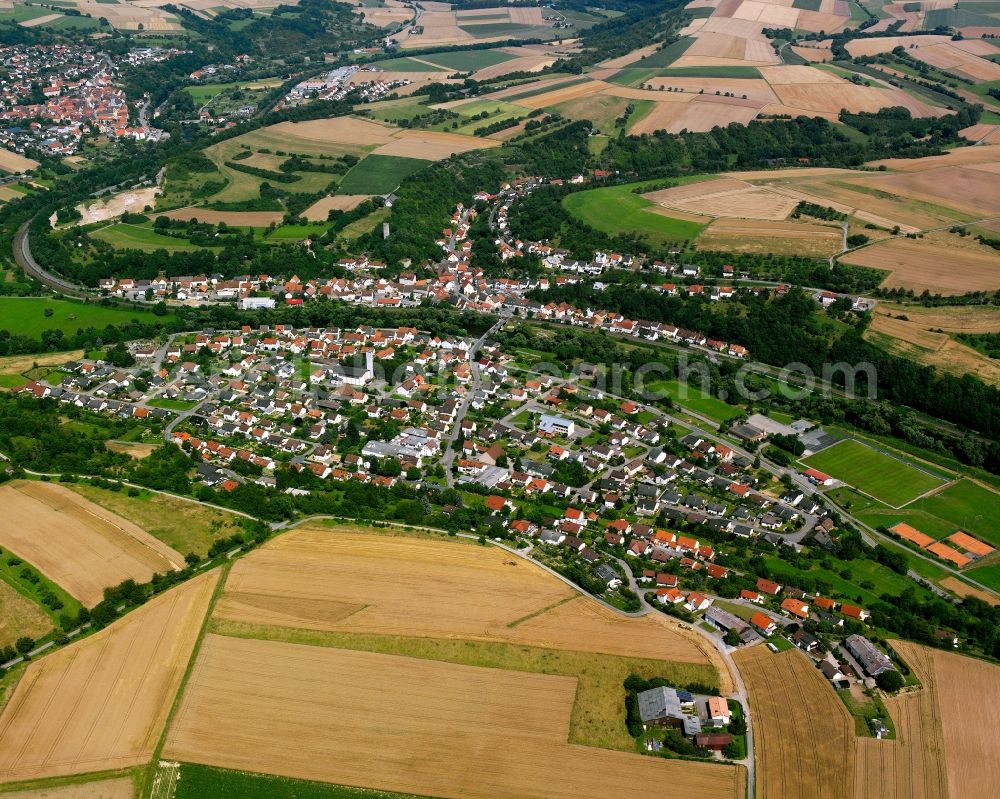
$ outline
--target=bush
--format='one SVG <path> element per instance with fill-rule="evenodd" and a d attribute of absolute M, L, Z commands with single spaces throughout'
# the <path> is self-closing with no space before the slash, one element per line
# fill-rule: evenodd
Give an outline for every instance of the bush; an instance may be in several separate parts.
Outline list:
<path fill-rule="evenodd" d="M 881 672 L 876 678 L 876 683 L 880 689 L 889 693 L 893 693 L 899 690 L 904 685 L 904 678 L 898 671 L 892 670 Z"/>

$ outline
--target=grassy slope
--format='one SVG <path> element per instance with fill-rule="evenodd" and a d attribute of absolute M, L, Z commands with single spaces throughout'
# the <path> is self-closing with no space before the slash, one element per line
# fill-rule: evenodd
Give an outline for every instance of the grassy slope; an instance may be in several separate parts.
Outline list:
<path fill-rule="evenodd" d="M 36 337 L 44 330 L 59 329 L 68 334 L 75 334 L 78 329 L 92 327 L 98 328 L 125 323 L 135 319 L 145 323 L 162 322 L 170 317 L 158 317 L 148 311 L 114 307 L 107 307 L 92 303 L 81 303 L 51 298 L 0 298 L 0 329 L 8 329 L 27 336 Z M 53 314 L 47 317 L 43 314 L 46 308 L 52 309 Z"/>
<path fill-rule="evenodd" d="M 426 166 L 429 162 L 424 160 L 394 156 L 370 155 L 360 162 L 345 175 L 338 189 L 338 194 L 386 194 L 397 188 L 402 179 Z"/>
<path fill-rule="evenodd" d="M 648 210 L 656 207 L 654 203 L 632 192 L 634 184 L 623 185 L 578 192 L 569 195 L 562 201 L 565 209 L 595 229 L 614 234 L 628 232 L 648 237 L 653 243 L 668 243 L 694 239 L 700 233 L 704 226 L 699 223 L 671 218 Z"/>
<path fill-rule="evenodd" d="M 188 240 L 163 235 L 153 230 L 151 226 L 117 223 L 97 230 L 92 233 L 92 237 L 105 241 L 117 249 L 133 249 L 145 252 L 152 252 L 159 249 L 164 249 L 169 252 L 188 251 L 193 251 L 205 248 L 193 244 Z"/>
<path fill-rule="evenodd" d="M 213 542 L 218 539 L 230 536 L 242 529 L 235 516 L 199 503 L 185 501 L 143 490 L 138 497 L 131 497 L 124 493 L 104 490 L 82 483 L 67 486 L 87 499 L 133 522 L 183 555 L 191 551 L 204 556 Z"/>

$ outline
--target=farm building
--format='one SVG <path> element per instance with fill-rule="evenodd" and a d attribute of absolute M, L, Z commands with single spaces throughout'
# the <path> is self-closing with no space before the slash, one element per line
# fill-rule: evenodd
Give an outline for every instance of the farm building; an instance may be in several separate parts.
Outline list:
<path fill-rule="evenodd" d="M 732 736 L 727 733 L 703 733 L 695 736 L 694 740 L 696 747 L 710 749 L 716 751 L 722 751 L 723 748 L 732 742 Z"/>
<path fill-rule="evenodd" d="M 845 639 L 845 645 L 848 650 L 857 660 L 867 674 L 873 678 L 884 672 L 896 669 L 890 658 L 877 648 L 873 643 L 863 636 L 854 634 Z"/>
<path fill-rule="evenodd" d="M 693 698 L 688 692 L 666 687 L 658 687 L 638 693 L 637 697 L 640 718 L 645 728 L 653 726 L 681 729 L 686 736 L 693 736 L 701 733 L 701 722 L 698 716 L 693 713 Z"/>
<path fill-rule="evenodd" d="M 731 719 L 731 712 L 725 698 L 718 696 L 710 696 L 705 700 L 706 708 L 706 717 L 719 726 L 727 725 Z"/>
<path fill-rule="evenodd" d="M 704 619 L 714 627 L 724 632 L 735 631 L 744 644 L 758 639 L 746 622 L 738 617 L 718 607 L 711 607 L 705 612 Z"/>

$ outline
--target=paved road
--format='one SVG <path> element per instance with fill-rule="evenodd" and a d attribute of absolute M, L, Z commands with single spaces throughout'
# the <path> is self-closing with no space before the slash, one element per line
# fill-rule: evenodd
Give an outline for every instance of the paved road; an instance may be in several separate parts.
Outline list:
<path fill-rule="evenodd" d="M 95 296 L 83 287 L 66 280 L 48 271 L 36 262 L 30 250 L 29 233 L 30 222 L 25 222 L 18 230 L 13 239 L 13 255 L 16 263 L 27 274 L 58 293 L 78 298 L 87 298 Z"/>
<path fill-rule="evenodd" d="M 444 468 L 448 487 L 453 487 L 454 479 L 452 468 L 456 453 L 455 445 L 461 433 L 461 425 L 471 403 L 471 399 L 480 388 L 482 384 L 481 376 L 476 358 L 479 350 L 487 339 L 501 329 L 510 317 L 501 317 L 485 332 L 475 341 L 469 351 L 470 368 L 472 373 L 472 380 L 460 405 L 452 428 L 446 440 L 446 450 L 442 458 L 442 464 Z"/>

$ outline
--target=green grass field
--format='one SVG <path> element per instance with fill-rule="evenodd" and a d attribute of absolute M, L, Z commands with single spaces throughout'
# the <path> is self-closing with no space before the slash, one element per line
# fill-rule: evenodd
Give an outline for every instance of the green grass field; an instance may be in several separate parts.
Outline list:
<path fill-rule="evenodd" d="M 180 411 L 189 410 L 199 404 L 193 401 L 181 400 L 160 397 L 150 400 L 146 403 L 151 407 L 163 408 L 163 409 Z"/>
<path fill-rule="evenodd" d="M 432 129 L 461 134 L 473 135 L 475 130 L 493 123 L 513 119 L 520 119 L 528 115 L 529 110 L 517 105 L 499 100 L 479 100 L 453 109 L 467 119 L 484 112 L 490 115 L 484 119 L 471 119 L 455 128 L 451 127 L 451 121 L 433 127 Z"/>
<path fill-rule="evenodd" d="M 960 528 L 1000 548 L 1000 495 L 969 480 L 962 480 L 931 496 L 919 500 L 906 507 L 906 511 L 939 520 L 947 530 L 946 535 Z M 910 520 L 910 523 L 931 535 L 936 535 Z"/>
<path fill-rule="evenodd" d="M 422 56 L 422 58 L 449 70 L 465 72 L 475 71 L 511 60 L 516 57 L 496 50 L 469 50 L 434 54 Z"/>
<path fill-rule="evenodd" d="M 724 78 L 742 78 L 751 79 L 760 78 L 761 74 L 757 68 L 742 66 L 707 66 L 703 67 L 690 67 L 670 68 L 659 70 L 657 74 L 662 77 L 701 77 Z"/>
<path fill-rule="evenodd" d="M 802 462 L 830 475 L 891 506 L 899 507 L 941 484 L 943 480 L 903 460 L 894 458 L 858 441 L 847 439 L 807 458 Z"/>
<path fill-rule="evenodd" d="M 15 553 L 5 549 L 0 558 L 0 579 L 7 583 L 16 591 L 34 603 L 56 623 L 61 613 L 65 613 L 73 616 L 81 610 L 82 604 L 57 584 L 44 575 L 36 568 Z M 57 610 L 50 609 L 41 600 L 44 591 L 50 592 L 62 602 L 63 607 Z M 23 578 L 20 573 L 27 568 L 38 577 L 37 583 Z M 17 565 L 11 564 L 12 559 Z"/>
<path fill-rule="evenodd" d="M 0 15 L 0 21 L 7 21 L 20 22 L 40 18 L 54 13 L 52 9 L 36 6 L 14 5 L 12 9 L 5 9 Z"/>
<path fill-rule="evenodd" d="M 690 37 L 683 37 L 675 42 L 662 48 L 651 55 L 638 61 L 635 66 L 642 68 L 651 68 L 668 67 L 681 56 L 685 53 L 688 48 L 696 41 Z"/>
<path fill-rule="evenodd" d="M 720 422 L 727 421 L 741 414 L 744 409 L 729 404 L 686 383 L 682 383 L 676 379 L 651 382 L 645 386 L 645 390 L 667 395 L 676 403 L 697 413 Z"/>
<path fill-rule="evenodd" d="M 653 209 L 660 207 L 632 191 L 634 183 L 573 193 L 564 198 L 563 205 L 566 210 L 593 228 L 610 234 L 629 233 L 645 237 L 654 244 L 678 243 L 695 239 L 704 226 L 695 222 L 676 219 L 657 213 Z"/>
<path fill-rule="evenodd" d="M 925 16 L 924 28 L 930 30 L 940 26 L 957 28 L 964 27 L 997 27 L 1000 22 L 994 17 L 961 8 L 953 8 L 951 9 L 936 9 L 928 10 Z"/>
<path fill-rule="evenodd" d="M 338 189 L 338 194 L 386 194 L 394 190 L 405 177 L 427 166 L 429 162 L 425 160 L 395 156 L 369 155 L 352 168 L 344 177 Z"/>
<path fill-rule="evenodd" d="M 970 577 L 995 590 L 1000 592 L 1000 562 L 994 562 L 989 564 L 969 569 L 966 572 Z"/>
<path fill-rule="evenodd" d="M 378 65 L 382 68 L 389 71 L 410 72 L 444 72 L 449 70 L 445 67 L 441 66 L 436 67 L 429 63 L 424 63 L 408 57 L 400 57 L 378 62 Z"/>
<path fill-rule="evenodd" d="M 157 316 L 149 311 L 104 306 L 94 303 L 83 303 L 51 298 L 0 298 L 0 329 L 8 329 L 22 335 L 37 337 L 45 330 L 58 329 L 69 335 L 75 334 L 81 328 L 101 328 L 111 325 L 118 325 L 136 320 L 146 323 L 163 323 L 169 320 L 170 316 Z M 53 311 L 52 316 L 45 316 L 45 308 Z"/>
<path fill-rule="evenodd" d="M 269 799 L 419 799 L 411 795 L 349 787 L 269 775 L 238 771 L 185 763 L 182 767 L 174 799 L 202 799 L 227 796 L 253 799 L 257 797 Z"/>
<path fill-rule="evenodd" d="M 132 249 L 150 252 L 161 249 L 165 249 L 169 252 L 190 251 L 200 250 L 206 248 L 193 244 L 189 240 L 163 235 L 152 229 L 151 225 L 137 225 L 121 223 L 116 223 L 92 232 L 91 237 L 107 242 L 117 249 Z"/>

